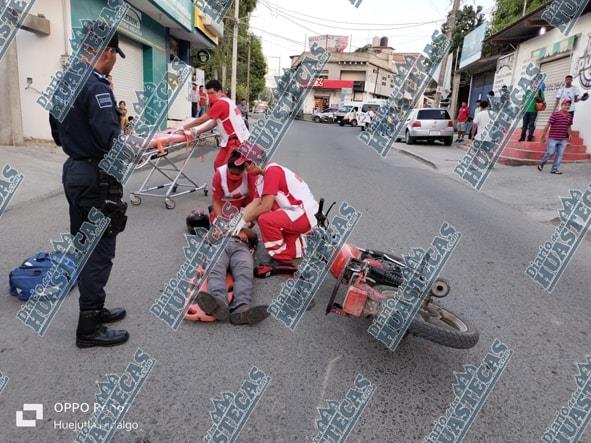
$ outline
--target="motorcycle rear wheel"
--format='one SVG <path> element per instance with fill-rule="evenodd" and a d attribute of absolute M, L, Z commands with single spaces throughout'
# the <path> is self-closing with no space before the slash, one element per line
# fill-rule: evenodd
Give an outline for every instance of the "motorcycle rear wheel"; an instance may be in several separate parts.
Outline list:
<path fill-rule="evenodd" d="M 479 334 L 475 327 L 469 322 L 459 317 L 447 309 L 433 302 L 422 306 L 409 327 L 408 332 L 413 335 L 447 347 L 459 349 L 468 349 L 474 347 L 477 343 L 479 339 Z"/>

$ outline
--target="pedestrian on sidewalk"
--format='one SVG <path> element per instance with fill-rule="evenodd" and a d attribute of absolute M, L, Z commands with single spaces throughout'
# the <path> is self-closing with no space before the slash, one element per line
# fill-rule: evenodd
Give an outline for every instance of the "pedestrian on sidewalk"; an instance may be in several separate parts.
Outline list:
<path fill-rule="evenodd" d="M 458 133 L 458 137 L 456 142 L 464 142 L 464 136 L 466 132 L 467 121 L 470 113 L 470 108 L 468 107 L 466 102 L 462 102 L 461 106 L 458 111 L 457 115 L 456 124 Z"/>
<path fill-rule="evenodd" d="M 481 110 L 481 101 L 479 100 L 476 101 L 476 106 L 474 111 L 474 115 L 473 117 L 469 119 L 470 125 L 470 130 L 468 131 L 468 135 L 469 139 L 472 139 L 472 130 L 474 126 L 473 120 L 476 119 L 476 118 L 478 114 Z"/>
<path fill-rule="evenodd" d="M 237 105 L 237 106 L 241 113 L 243 117 L 247 129 L 249 129 L 248 114 L 248 107 L 247 100 L 245 99 L 241 99 Z"/>
<path fill-rule="evenodd" d="M 527 141 L 529 142 L 533 141 L 533 137 L 535 129 L 535 122 L 537 118 L 538 110 L 538 105 L 544 103 L 545 99 L 543 91 L 540 89 L 536 93 L 534 98 L 528 106 L 523 118 L 523 124 L 520 137 L 518 142 L 524 142 L 526 138 L 526 132 L 527 134 Z M 529 88 L 524 95 L 524 102 L 527 103 L 534 93 Z"/>
<path fill-rule="evenodd" d="M 578 88 L 572 84 L 573 78 L 572 74 L 565 77 L 565 83 L 558 92 L 556 98 L 555 109 L 565 100 L 569 100 L 571 104 L 569 111 L 574 120 L 575 107 L 575 103 L 587 99 L 588 95 L 587 93 L 582 97 L 580 97 L 580 92 Z"/>
<path fill-rule="evenodd" d="M 549 138 L 546 152 L 537 167 L 538 171 L 542 171 L 545 164 L 553 155 L 556 155 L 551 169 L 551 173 L 556 174 L 563 174 L 558 169 L 562 159 L 566 145 L 568 139 L 570 142 L 571 135 L 572 115 L 569 111 L 571 104 L 571 100 L 565 99 L 561 103 L 560 110 L 553 112 L 544 130 L 542 137 L 542 142 L 546 144 L 546 136 L 549 131 Z"/>
<path fill-rule="evenodd" d="M 199 106 L 198 117 L 201 117 L 206 111 L 206 106 L 209 104 L 207 94 L 205 93 L 204 86 L 200 84 L 198 93 L 199 95 L 199 100 L 198 104 Z"/>
<path fill-rule="evenodd" d="M 480 101 L 480 109 L 477 114 L 476 112 L 473 120 L 471 132 L 472 132 L 471 137 L 475 141 L 478 134 L 478 140 L 482 140 L 484 131 L 490 120 L 489 103 L 488 101 Z"/>
<path fill-rule="evenodd" d="M 192 118 L 196 118 L 198 116 L 199 112 L 199 98 L 200 100 L 199 94 L 197 90 L 197 85 L 196 83 L 192 83 L 192 87 L 189 98 L 191 102 L 191 116 Z"/>

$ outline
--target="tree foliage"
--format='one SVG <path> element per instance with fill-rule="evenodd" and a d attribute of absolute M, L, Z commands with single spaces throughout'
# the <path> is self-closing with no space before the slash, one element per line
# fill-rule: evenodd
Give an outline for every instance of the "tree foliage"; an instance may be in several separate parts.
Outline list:
<path fill-rule="evenodd" d="M 489 28 L 489 32 L 491 35 L 503 29 L 522 17 L 523 11 L 524 0 L 496 0 L 496 5 L 491 24 Z M 548 0 L 527 0 L 527 5 L 526 14 L 548 2 Z"/>
<path fill-rule="evenodd" d="M 454 53 L 453 66 L 456 67 L 456 49 L 460 48 L 458 54 L 461 58 L 461 51 L 464 37 L 473 30 L 484 22 L 484 16 L 482 13 L 482 6 L 477 6 L 476 10 L 472 5 L 465 5 L 463 8 L 459 9 L 456 15 L 456 23 L 454 33 L 453 32 L 450 52 Z M 442 25 L 441 30 L 442 33 L 447 34 L 449 28 L 447 22 Z M 451 15 L 451 10 L 448 16 L 448 22 Z"/>
<path fill-rule="evenodd" d="M 257 0 L 241 0 L 239 9 L 240 23 L 238 37 L 237 91 L 237 98 L 243 98 L 246 94 L 247 74 L 250 69 L 250 88 L 249 101 L 255 100 L 265 87 L 265 76 L 267 68 L 260 39 L 249 31 L 249 21 L 248 14 L 256 8 Z M 219 44 L 212 52 L 209 62 L 205 64 L 200 63 L 196 56 L 196 50 L 192 55 L 192 65 L 204 70 L 206 81 L 212 79 L 219 79 L 223 84 L 225 90 L 229 90 L 230 86 L 232 59 L 233 12 L 233 5 L 224 19 L 224 34 Z M 222 79 L 222 68 L 225 64 L 227 70 L 226 79 Z M 247 65 L 249 39 L 250 41 L 250 66 Z"/>

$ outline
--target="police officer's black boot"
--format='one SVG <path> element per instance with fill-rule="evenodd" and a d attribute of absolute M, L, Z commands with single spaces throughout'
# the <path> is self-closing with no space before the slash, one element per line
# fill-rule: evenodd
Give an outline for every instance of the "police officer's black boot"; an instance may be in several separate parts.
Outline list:
<path fill-rule="evenodd" d="M 102 308 L 100 312 L 99 318 L 102 323 L 110 323 L 122 320 L 126 315 L 126 310 L 122 308 L 111 308 L 113 309 Z"/>
<path fill-rule="evenodd" d="M 80 348 L 85 348 L 97 346 L 115 346 L 126 342 L 129 338 L 128 332 L 124 330 L 111 330 L 102 324 L 100 319 L 101 311 L 98 310 L 94 311 L 81 311 L 79 317 L 79 321 L 76 334 L 76 345 Z"/>

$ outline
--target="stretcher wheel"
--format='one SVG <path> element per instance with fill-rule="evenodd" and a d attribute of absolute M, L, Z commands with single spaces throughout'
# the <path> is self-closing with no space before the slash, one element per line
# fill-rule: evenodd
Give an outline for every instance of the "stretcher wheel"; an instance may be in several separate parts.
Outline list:
<path fill-rule="evenodd" d="M 177 185 L 174 185 L 172 189 L 172 192 L 175 193 L 176 193 L 178 188 Z"/>
<path fill-rule="evenodd" d="M 163 201 L 165 202 L 165 207 L 168 209 L 174 209 L 176 205 L 174 201 L 171 199 L 167 198 Z"/>
<path fill-rule="evenodd" d="M 203 192 L 204 192 L 204 196 L 207 196 L 208 194 L 208 189 L 204 189 Z"/>
<path fill-rule="evenodd" d="M 134 194 L 130 194 L 130 203 L 135 206 L 140 205 L 141 203 L 141 197 L 138 196 Z"/>

